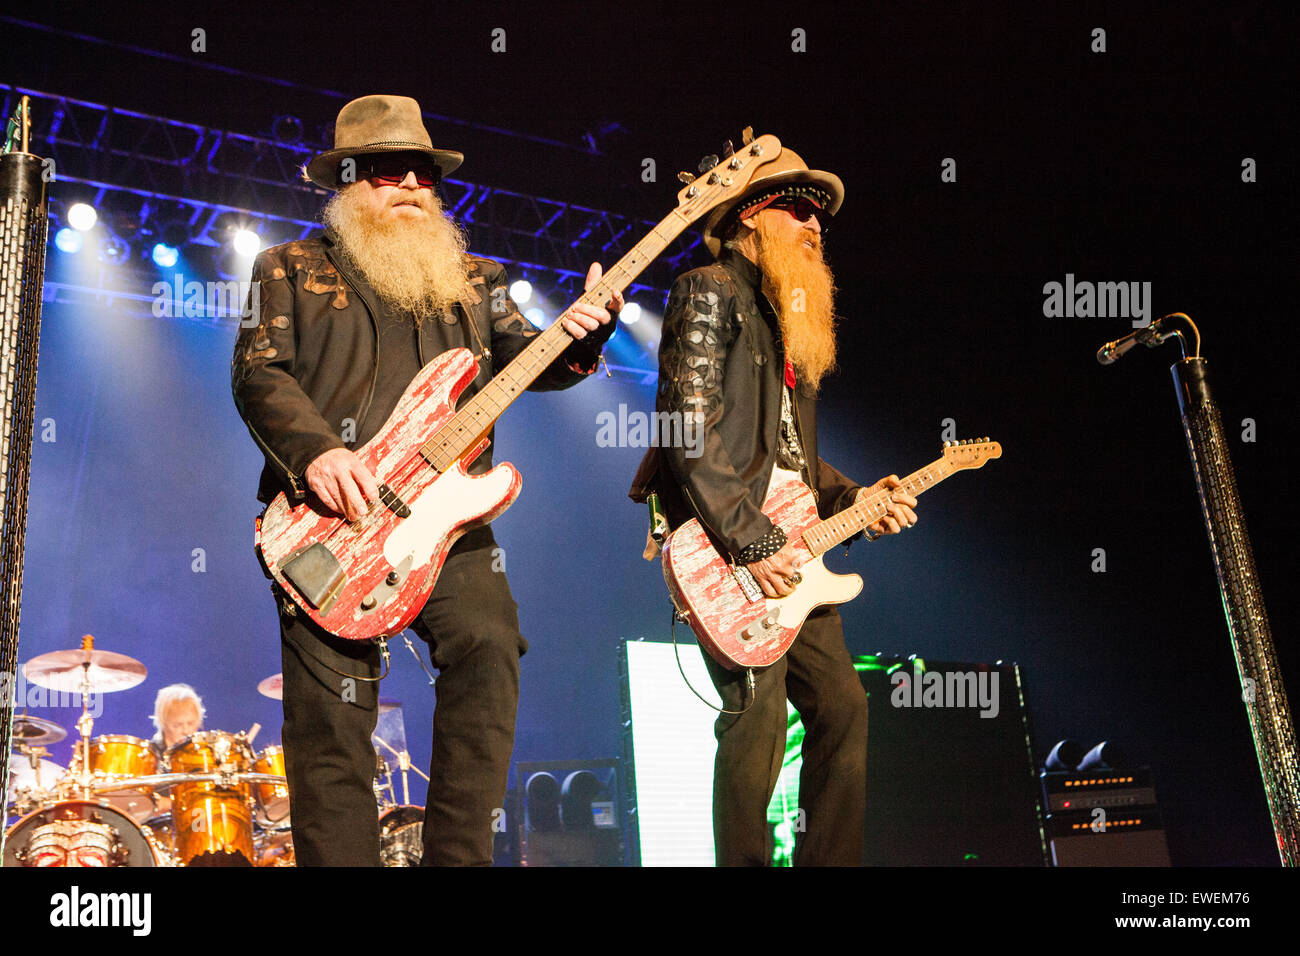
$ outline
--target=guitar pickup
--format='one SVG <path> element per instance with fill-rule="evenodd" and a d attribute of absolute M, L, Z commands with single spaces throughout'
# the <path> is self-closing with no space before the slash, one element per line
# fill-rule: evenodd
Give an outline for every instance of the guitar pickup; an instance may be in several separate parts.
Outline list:
<path fill-rule="evenodd" d="M 734 578 L 748 601 L 752 602 L 763 601 L 765 597 L 760 586 L 749 570 L 745 566 L 737 567 L 733 566 L 732 571 Z"/>
<path fill-rule="evenodd" d="M 398 517 L 403 519 L 409 517 L 411 513 L 410 509 L 391 489 L 386 483 L 379 483 L 378 488 L 381 502 Z"/>
<path fill-rule="evenodd" d="M 281 572 L 313 607 L 326 614 L 348 580 L 335 556 L 322 543 L 316 542 L 283 563 L 280 568 Z"/>

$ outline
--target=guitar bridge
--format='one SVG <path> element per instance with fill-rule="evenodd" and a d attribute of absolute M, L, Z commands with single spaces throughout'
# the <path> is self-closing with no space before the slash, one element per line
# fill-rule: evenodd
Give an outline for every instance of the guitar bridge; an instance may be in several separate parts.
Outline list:
<path fill-rule="evenodd" d="M 337 559 L 322 543 L 316 542 L 282 563 L 280 570 L 309 603 L 323 613 L 327 613 L 347 581 L 347 577 Z"/>

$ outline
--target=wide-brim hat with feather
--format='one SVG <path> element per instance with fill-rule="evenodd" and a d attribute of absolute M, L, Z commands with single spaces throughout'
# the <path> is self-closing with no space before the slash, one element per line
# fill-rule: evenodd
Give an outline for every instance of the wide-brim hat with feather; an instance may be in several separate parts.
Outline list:
<path fill-rule="evenodd" d="M 706 218 L 702 228 L 705 244 L 715 258 L 721 254 L 724 240 L 736 223 L 748 211 L 773 196 L 787 194 L 802 194 L 814 199 L 829 215 L 834 215 L 842 205 L 845 187 L 839 177 L 826 171 L 810 169 L 802 158 L 788 147 L 782 147 L 780 156 L 765 166 L 739 197 L 712 210 Z"/>
<path fill-rule="evenodd" d="M 437 166 L 444 177 L 460 166 L 465 157 L 457 151 L 432 148 L 431 137 L 424 126 L 418 101 L 410 97 L 386 95 L 369 95 L 351 101 L 340 110 L 334 127 L 335 148 L 318 155 L 307 164 L 304 171 L 310 181 L 326 189 L 335 190 L 346 184 L 340 180 L 340 165 L 345 159 L 369 154 L 406 152 L 424 154 Z"/>

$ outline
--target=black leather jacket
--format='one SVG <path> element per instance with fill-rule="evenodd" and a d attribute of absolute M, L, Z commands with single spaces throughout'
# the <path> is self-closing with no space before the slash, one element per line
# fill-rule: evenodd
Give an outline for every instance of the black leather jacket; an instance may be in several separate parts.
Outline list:
<path fill-rule="evenodd" d="M 733 557 L 773 529 L 761 508 L 777 456 L 784 364 L 778 320 L 762 289 L 758 267 L 730 249 L 719 262 L 682 274 L 673 285 L 665 312 L 659 353 L 660 371 L 656 411 L 696 417 L 702 432 L 677 446 L 649 449 L 629 494 L 635 501 L 644 501 L 650 492 L 658 491 L 671 528 L 697 516 L 719 546 Z M 817 457 L 815 395 L 801 383 L 795 389 L 795 420 L 820 514 L 824 519 L 852 503 L 860 487 Z"/>
<path fill-rule="evenodd" d="M 376 296 L 328 231 L 320 237 L 286 243 L 263 251 L 254 262 L 253 281 L 259 284 L 260 308 L 257 325 L 240 328 L 232 362 L 232 392 L 239 412 L 266 460 L 258 491 L 258 499 L 267 503 L 283 490 L 295 501 L 306 497 L 305 469 L 321 453 L 347 445 L 341 436 L 349 419 L 356 430 L 369 414 L 386 420 L 393 408 L 371 408 L 377 365 L 379 332 Z M 539 334 L 509 298 L 505 268 L 492 260 L 470 256 L 469 286 L 465 299 L 438 320 L 424 321 L 419 334 L 419 355 L 422 366 L 448 348 L 464 346 L 477 353 L 489 347 L 492 360 L 480 363 L 480 373 L 460 396 L 463 404 Z M 576 383 L 596 369 L 601 345 L 614 331 L 615 321 L 571 345 L 531 386 L 533 390 L 564 389 Z M 491 467 L 491 446 L 469 468 L 476 475 Z"/>

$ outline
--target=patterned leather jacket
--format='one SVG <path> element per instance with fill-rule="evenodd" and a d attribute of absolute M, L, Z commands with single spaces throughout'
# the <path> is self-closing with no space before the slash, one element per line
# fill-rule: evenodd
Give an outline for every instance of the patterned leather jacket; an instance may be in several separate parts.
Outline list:
<path fill-rule="evenodd" d="M 283 490 L 295 501 L 306 497 L 305 468 L 322 453 L 348 445 L 341 437 L 348 419 L 356 429 L 368 414 L 387 419 L 393 408 L 371 408 L 377 371 L 379 330 L 375 296 L 328 231 L 323 236 L 279 245 L 263 251 L 255 261 L 252 280 L 260 285 L 260 320 L 256 326 L 240 328 L 232 361 L 232 390 L 238 411 L 266 460 L 258 491 L 258 499 L 267 503 Z M 469 285 L 463 300 L 437 320 L 423 322 L 419 335 L 419 355 L 422 366 L 448 348 L 464 346 L 479 354 L 485 346 L 491 351 L 490 361 L 480 361 L 480 372 L 460 396 L 463 404 L 527 346 L 540 331 L 526 320 L 509 297 L 505 268 L 492 260 L 470 256 Z M 529 387 L 535 391 L 568 388 L 595 370 L 603 342 L 614 332 L 614 321 L 574 343 Z M 491 445 L 469 468 L 476 475 L 491 467 Z"/>
<path fill-rule="evenodd" d="M 671 447 L 651 448 L 642 463 L 629 495 L 642 502 L 652 491 L 659 494 L 671 528 L 697 516 L 724 552 L 734 557 L 772 531 L 772 522 L 760 511 L 778 451 L 784 364 L 778 320 L 761 287 L 760 272 L 749 260 L 729 249 L 718 262 L 683 274 L 675 282 L 668 299 L 661 338 L 657 413 L 678 413 L 701 430 Z M 795 389 L 795 420 L 820 516 L 826 518 L 852 503 L 860 487 L 817 457 L 815 396 L 802 382 Z"/>

